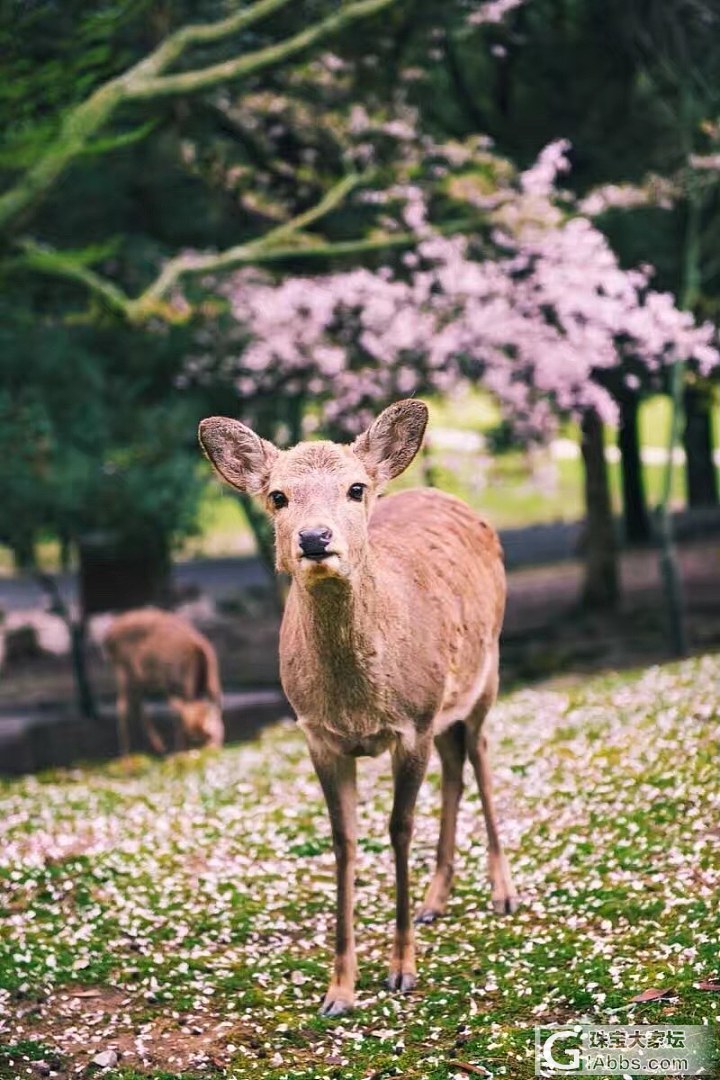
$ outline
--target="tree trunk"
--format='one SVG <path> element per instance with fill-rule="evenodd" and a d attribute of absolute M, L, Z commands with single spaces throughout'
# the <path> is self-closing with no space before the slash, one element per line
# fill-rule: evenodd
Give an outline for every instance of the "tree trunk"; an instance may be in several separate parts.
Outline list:
<path fill-rule="evenodd" d="M 641 456 L 638 423 L 639 399 L 637 395 L 632 393 L 624 393 L 619 399 L 620 412 L 619 445 L 621 456 L 621 470 L 623 497 L 623 511 L 624 533 L 626 541 L 631 544 L 648 542 L 651 538 L 651 526 L 647 506 Z"/>
<path fill-rule="evenodd" d="M 615 530 L 612 512 L 602 421 L 595 409 L 588 409 L 583 413 L 581 447 L 584 466 L 584 486 L 586 510 L 585 561 L 585 578 L 582 598 L 584 606 L 596 609 L 610 609 L 615 607 L 619 598 L 619 581 Z"/>
<path fill-rule="evenodd" d="M 168 537 L 150 535 L 142 547 L 137 539 L 130 543 L 114 533 L 96 533 L 82 536 L 78 543 L 80 599 L 82 618 L 98 613 L 127 610 L 148 605 L 166 606 L 171 598 L 170 576 L 171 561 Z"/>
<path fill-rule="evenodd" d="M 251 496 L 240 492 L 239 499 L 254 537 L 258 554 L 267 571 L 274 586 L 273 595 L 277 603 L 278 610 L 283 611 L 289 585 L 282 575 L 275 574 L 275 548 L 273 528 L 268 516 L 255 504 Z"/>
<path fill-rule="evenodd" d="M 28 532 L 14 538 L 12 542 L 12 550 L 15 566 L 18 572 L 23 573 L 29 573 L 35 570 L 37 566 L 37 561 L 34 537 Z"/>
<path fill-rule="evenodd" d="M 81 611 L 75 616 L 63 599 L 57 583 L 50 575 L 36 574 L 36 580 L 46 592 L 50 600 L 50 611 L 63 619 L 69 631 L 71 644 L 71 656 L 77 703 L 80 715 L 94 722 L 99 719 L 95 697 L 89 675 L 87 663 L 87 623 Z"/>
<path fill-rule="evenodd" d="M 686 457 L 686 491 L 688 505 L 692 507 L 718 505 L 718 492 L 717 472 L 713 459 L 712 398 L 710 393 L 695 386 L 687 386 L 685 390 L 685 421 L 683 440 Z"/>
<path fill-rule="evenodd" d="M 421 449 L 420 459 L 422 472 L 423 483 L 429 487 L 438 487 L 438 482 L 437 471 L 430 442 L 426 439 Z"/>

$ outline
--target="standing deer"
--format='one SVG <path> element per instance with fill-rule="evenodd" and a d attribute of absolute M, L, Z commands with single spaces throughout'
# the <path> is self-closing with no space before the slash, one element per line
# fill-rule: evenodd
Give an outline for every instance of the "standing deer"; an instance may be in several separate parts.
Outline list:
<path fill-rule="evenodd" d="M 442 816 L 435 874 L 415 921 L 430 922 L 445 911 L 452 877 L 457 818 L 466 754 L 470 759 L 478 782 L 487 831 L 493 906 L 497 913 L 513 912 L 519 902 L 498 834 L 483 720 L 496 698 L 498 683 L 498 642 L 505 606 L 505 580 L 500 543 L 493 529 L 456 498 L 432 489 L 407 490 L 377 502 L 378 489 L 408 468 L 422 443 L 428 411 L 421 401 L 405 400 L 392 405 L 350 446 L 324 441 L 302 443 L 283 452 L 237 421 L 214 416 L 201 422 L 199 436 L 203 449 L 222 478 L 237 489 L 260 496 L 274 520 L 278 568 L 293 577 L 279 639 L 282 684 L 303 731 L 329 810 L 337 873 L 336 950 L 329 988 L 320 1011 L 325 1016 L 339 1016 L 354 1007 L 356 967 L 353 921 L 353 899 L 356 856 L 356 757 L 391 752 L 394 786 L 390 831 L 396 866 L 396 927 L 388 981 L 390 989 L 410 992 L 416 984 L 414 938 L 411 918 L 408 861 L 416 800 L 434 740 L 442 761 Z"/>
<path fill-rule="evenodd" d="M 143 714 L 143 697 L 152 693 L 166 694 L 171 708 L 178 714 L 179 724 L 175 730 L 176 749 L 180 749 L 186 739 L 216 747 L 222 746 L 224 732 L 221 708 L 221 688 L 216 653 L 208 639 L 177 614 L 149 607 L 126 612 L 114 619 L 104 639 L 104 648 L 114 667 L 117 685 L 118 738 L 121 754 L 129 753 L 129 725 L 143 723 L 149 742 L 156 753 L 166 752 L 165 742 L 151 718 Z"/>

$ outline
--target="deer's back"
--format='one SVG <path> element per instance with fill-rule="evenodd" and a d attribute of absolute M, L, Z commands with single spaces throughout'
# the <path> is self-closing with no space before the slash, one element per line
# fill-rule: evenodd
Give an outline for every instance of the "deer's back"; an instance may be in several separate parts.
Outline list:
<path fill-rule="evenodd" d="M 203 680 L 206 663 L 206 651 L 212 648 L 208 641 L 182 618 L 172 613 L 153 608 L 144 608 L 122 614 L 114 620 L 105 639 L 106 652 L 113 663 L 124 668 L 136 686 L 145 691 L 180 694 L 186 697 L 195 697 L 204 692 Z"/>
<path fill-rule="evenodd" d="M 470 633 L 489 639 L 499 636 L 504 613 L 506 588 L 502 549 L 496 532 L 491 525 L 459 499 L 435 489 L 411 489 L 379 500 L 370 522 L 371 541 L 374 549 L 415 611 L 429 608 L 455 620 L 459 617 Z"/>
<path fill-rule="evenodd" d="M 466 719 L 480 698 L 494 697 L 498 660 L 498 644 L 505 608 L 506 586 L 502 549 L 495 529 L 459 499 L 433 489 L 412 489 L 381 500 L 370 523 L 372 545 L 381 555 L 393 599 L 388 634 L 398 636 L 396 677 L 403 680 L 404 691 L 421 711 L 425 702 L 434 702 L 434 728 L 437 733 L 457 720 Z"/>

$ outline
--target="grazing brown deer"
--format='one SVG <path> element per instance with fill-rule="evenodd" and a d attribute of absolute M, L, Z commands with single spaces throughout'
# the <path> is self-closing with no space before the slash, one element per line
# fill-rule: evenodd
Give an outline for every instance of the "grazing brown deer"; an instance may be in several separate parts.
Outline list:
<path fill-rule="evenodd" d="M 321 1012 L 329 1017 L 343 1014 L 353 1006 L 356 969 L 353 921 L 353 897 L 356 854 L 356 757 L 391 751 L 395 796 L 389 825 L 396 866 L 396 927 L 388 985 L 406 992 L 415 987 L 416 973 L 407 865 L 416 799 L 434 739 L 442 761 L 442 817 L 435 875 L 415 921 L 429 922 L 444 912 L 452 879 L 457 817 L 466 754 L 477 777 L 487 830 L 493 905 L 498 914 L 516 910 L 517 896 L 497 829 L 483 721 L 498 692 L 498 642 L 505 606 L 505 581 L 501 548 L 495 531 L 459 500 L 436 490 L 407 490 L 377 502 L 378 488 L 407 469 L 420 447 L 428 416 L 424 403 L 408 399 L 392 405 L 351 445 L 309 441 L 282 452 L 237 421 L 216 416 L 200 423 L 200 443 L 221 477 L 238 489 L 260 496 L 275 522 L 278 569 L 293 576 L 279 640 L 282 684 L 305 736 L 328 807 L 337 866 L 336 954 L 330 984 Z"/>
<path fill-rule="evenodd" d="M 121 754 L 129 753 L 129 724 L 135 726 L 142 722 L 152 748 L 158 753 L 166 752 L 166 745 L 152 719 L 143 714 L 143 698 L 150 693 L 165 694 L 171 707 L 178 715 L 180 724 L 176 728 L 176 749 L 180 749 L 186 740 L 218 747 L 222 745 L 224 733 L 221 708 L 221 690 L 216 652 L 208 639 L 177 614 L 149 607 L 126 612 L 114 619 L 104 640 L 104 648 L 114 667 L 117 685 L 118 738 Z"/>

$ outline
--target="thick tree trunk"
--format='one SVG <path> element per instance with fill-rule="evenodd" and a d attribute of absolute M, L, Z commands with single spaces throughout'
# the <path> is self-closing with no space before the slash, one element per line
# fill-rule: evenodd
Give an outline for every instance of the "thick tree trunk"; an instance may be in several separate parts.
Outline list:
<path fill-rule="evenodd" d="M 685 421 L 683 440 L 686 457 L 686 489 L 688 506 L 710 506 L 718 504 L 718 490 L 717 473 L 713 458 L 712 403 L 711 395 L 698 387 L 687 386 L 685 390 Z"/>
<path fill-rule="evenodd" d="M 585 560 L 585 578 L 582 598 L 584 606 L 597 609 L 610 609 L 616 606 L 619 596 L 619 579 L 617 561 L 617 548 L 611 502 L 605 450 L 603 425 L 595 409 L 589 409 L 583 414 L 581 447 L 585 474 L 584 483 L 586 511 Z"/>
<path fill-rule="evenodd" d="M 623 516 L 625 540 L 629 543 L 643 543 L 651 540 L 651 526 L 647 507 L 638 428 L 639 397 L 635 394 L 627 393 L 621 396 L 619 400 L 620 411 L 619 444 L 621 455 L 621 471 L 623 495 Z"/>

